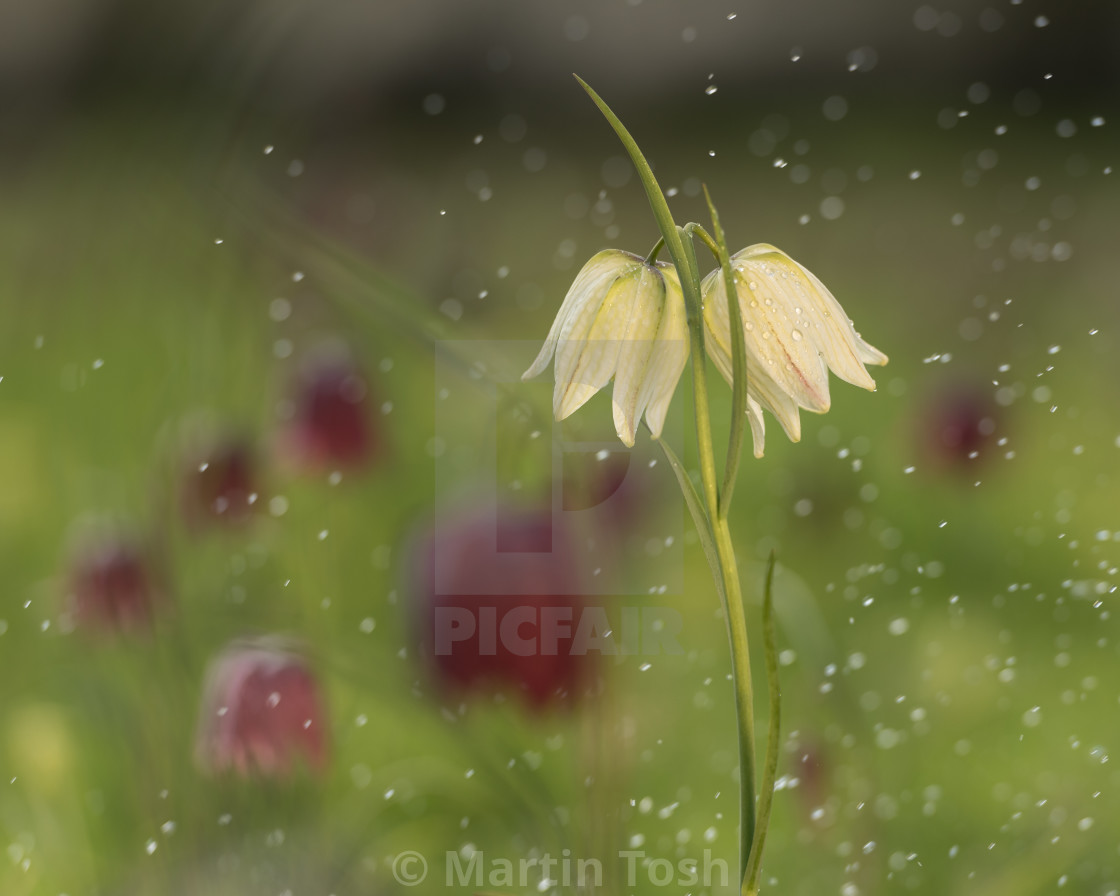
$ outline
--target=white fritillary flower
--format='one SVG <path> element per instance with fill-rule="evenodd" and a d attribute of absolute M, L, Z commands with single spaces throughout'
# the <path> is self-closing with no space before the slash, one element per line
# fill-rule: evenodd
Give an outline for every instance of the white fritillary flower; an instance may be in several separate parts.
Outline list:
<path fill-rule="evenodd" d="M 773 413 L 792 442 L 800 439 L 799 407 L 820 414 L 830 407 L 828 369 L 845 381 L 872 391 L 876 387 L 864 364 L 886 365 L 888 357 L 862 339 L 834 296 L 812 273 L 777 248 L 767 244 L 755 244 L 732 255 L 731 262 L 744 331 L 748 379 L 748 410 L 756 457 L 762 457 L 764 445 L 763 408 Z M 722 273 L 717 269 L 703 280 L 705 343 L 710 358 L 727 381 L 732 382 L 731 338 L 726 290 Z"/>
<path fill-rule="evenodd" d="M 689 355 L 689 339 L 683 295 L 676 268 L 665 263 L 648 264 L 641 257 L 609 248 L 591 258 L 577 276 L 565 298 L 538 357 L 521 379 L 530 379 L 544 371 L 555 353 L 554 415 L 558 421 L 568 417 L 614 377 L 613 413 L 616 432 L 625 445 L 633 447 L 637 426 L 643 415 L 655 439 L 661 433 L 669 404 Z"/>

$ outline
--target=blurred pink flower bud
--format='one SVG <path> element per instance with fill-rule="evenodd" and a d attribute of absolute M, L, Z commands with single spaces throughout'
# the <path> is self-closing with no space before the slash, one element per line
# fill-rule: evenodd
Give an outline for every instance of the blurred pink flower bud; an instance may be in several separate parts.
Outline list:
<path fill-rule="evenodd" d="M 296 467 L 308 471 L 362 469 L 376 458 L 380 449 L 370 418 L 370 398 L 367 380 L 357 367 L 344 353 L 333 351 L 312 358 L 303 366 L 293 387 L 291 399 L 291 416 L 284 429 L 281 448 L 286 460 Z"/>
<path fill-rule="evenodd" d="M 574 632 L 583 604 L 576 564 L 568 534 L 555 526 L 551 512 L 497 509 L 490 505 L 473 509 L 454 520 L 445 520 L 419 540 L 413 556 L 414 569 L 409 588 L 425 656 L 441 689 L 453 693 L 513 691 L 537 709 L 579 698 L 590 681 L 594 658 L 574 649 Z"/>
<path fill-rule="evenodd" d="M 255 459 L 248 440 L 226 436 L 207 439 L 200 447 L 188 454 L 187 466 L 181 485 L 181 497 L 183 513 L 189 525 L 200 527 L 213 522 L 235 525 L 246 524 L 252 516 L 259 495 Z"/>
<path fill-rule="evenodd" d="M 150 629 L 153 621 L 155 606 L 162 598 L 154 584 L 152 571 L 140 547 L 122 536 L 108 532 L 87 535 L 78 542 L 71 559 L 69 573 L 69 609 L 76 625 L 82 628 L 110 632 Z"/>
<path fill-rule="evenodd" d="M 328 756 L 327 713 L 316 678 L 300 655 L 276 638 L 234 642 L 212 661 L 205 681 L 196 745 L 197 762 L 205 771 L 216 774 L 231 771 L 245 778 L 255 773 L 269 777 L 284 777 L 292 772 L 300 760 L 316 772 L 324 771 Z"/>
<path fill-rule="evenodd" d="M 916 437 L 928 464 L 942 469 L 955 468 L 963 471 L 973 462 L 984 459 L 984 455 L 994 445 L 1000 410 L 987 392 L 970 385 L 958 385 L 944 388 L 928 398 L 923 406 L 919 405 L 921 415 L 917 427 Z"/>

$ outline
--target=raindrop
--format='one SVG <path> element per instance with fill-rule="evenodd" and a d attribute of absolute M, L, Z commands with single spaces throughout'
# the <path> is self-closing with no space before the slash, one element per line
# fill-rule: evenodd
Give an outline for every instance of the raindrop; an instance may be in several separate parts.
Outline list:
<path fill-rule="evenodd" d="M 826 99 L 822 105 L 822 112 L 825 118 L 830 121 L 838 121 L 842 119 L 847 115 L 848 109 L 848 104 L 845 98 L 837 94 Z"/>
<path fill-rule="evenodd" d="M 927 5 L 923 5 L 916 10 L 913 16 L 913 22 L 915 27 L 921 31 L 931 31 L 936 28 L 941 17 L 937 10 Z"/>
<path fill-rule="evenodd" d="M 861 46 L 849 52 L 847 55 L 848 71 L 852 71 L 867 72 L 873 70 L 878 61 L 878 55 L 876 50 L 869 46 Z"/>
<path fill-rule="evenodd" d="M 776 145 L 776 137 L 769 131 L 764 129 L 760 129 L 753 132 L 748 139 L 747 147 L 755 156 L 765 156 L 771 153 Z"/>
<path fill-rule="evenodd" d="M 981 104 L 987 101 L 990 96 L 990 89 L 984 82 L 975 82 L 967 89 L 966 94 L 968 101 L 974 104 Z"/>
<path fill-rule="evenodd" d="M 979 18 L 979 25 L 982 30 L 990 33 L 998 30 L 1004 25 L 1004 16 L 997 10 L 989 7 L 982 11 Z"/>
<path fill-rule="evenodd" d="M 280 322 L 287 320 L 291 313 L 291 303 L 286 298 L 277 298 L 272 300 L 269 307 L 269 316 L 273 321 Z"/>
<path fill-rule="evenodd" d="M 504 140 L 509 143 L 514 143 L 518 142 L 524 138 L 527 132 L 527 124 L 521 116 L 514 114 L 505 115 L 499 124 L 499 133 Z"/>
<path fill-rule="evenodd" d="M 940 17 L 937 23 L 937 31 L 941 36 L 948 37 L 956 35 L 960 30 L 963 24 L 961 19 L 956 13 L 949 11 L 945 11 Z"/>
<path fill-rule="evenodd" d="M 547 160 L 547 156 L 546 151 L 538 147 L 533 147 L 525 151 L 522 161 L 525 169 L 531 173 L 536 173 L 540 171 L 545 167 Z"/>
<path fill-rule="evenodd" d="M 624 156 L 617 155 L 609 158 L 603 163 L 600 173 L 603 181 L 609 188 L 620 188 L 626 186 L 632 178 L 633 170 L 631 163 Z"/>
<path fill-rule="evenodd" d="M 564 33 L 566 38 L 571 41 L 576 42 L 584 40 L 588 35 L 590 31 L 590 25 L 588 21 L 585 17 L 577 15 L 573 15 L 564 23 Z"/>

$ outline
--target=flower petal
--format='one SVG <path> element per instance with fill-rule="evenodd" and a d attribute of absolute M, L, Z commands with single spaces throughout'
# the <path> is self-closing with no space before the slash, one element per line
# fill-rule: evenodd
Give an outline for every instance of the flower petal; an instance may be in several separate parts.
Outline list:
<path fill-rule="evenodd" d="M 826 286 L 810 271 L 776 248 L 767 244 L 759 244 L 739 252 L 737 257 L 751 258 L 757 263 L 769 263 L 788 271 L 791 278 L 800 282 L 806 299 L 805 303 L 800 305 L 802 316 L 809 326 L 805 334 L 820 353 L 828 367 L 841 379 L 865 389 L 874 390 L 874 382 L 864 367 L 865 363 L 886 364 L 886 356 L 862 340 L 856 332 L 846 313 Z"/>
<path fill-rule="evenodd" d="M 812 331 L 804 313 L 814 302 L 797 270 L 769 261 L 746 257 L 731 260 L 736 274 L 736 284 L 744 326 L 748 333 L 748 352 L 756 357 L 771 378 L 801 406 L 819 412 L 825 412 L 830 405 L 827 364 L 822 359 Z"/>
<path fill-rule="evenodd" d="M 873 390 L 875 385 L 863 364 L 886 364 L 886 356 L 860 338 L 836 299 L 813 274 L 770 244 L 755 244 L 735 254 L 731 260 L 744 330 L 747 360 L 748 409 L 757 456 L 761 456 L 765 436 L 761 410 L 771 411 L 792 441 L 800 440 L 799 407 L 819 413 L 827 410 L 830 403 L 828 374 L 830 369 L 845 381 Z M 729 310 L 721 271 L 709 273 L 702 284 L 706 345 L 713 363 L 728 382 L 732 382 Z"/>
<path fill-rule="evenodd" d="M 756 458 L 760 458 L 764 455 L 765 432 L 765 424 L 761 406 L 748 393 L 747 400 L 748 407 L 747 412 L 752 434 L 753 451 Z"/>
<path fill-rule="evenodd" d="M 641 272 L 640 268 L 629 272 L 612 282 L 601 304 L 581 308 L 575 321 L 566 322 L 556 349 L 556 382 L 554 392 L 554 413 L 557 420 L 562 420 L 579 408 L 610 380 L 617 368 L 619 352 L 633 312 Z"/>
<path fill-rule="evenodd" d="M 580 319 L 580 312 L 586 309 L 589 303 L 594 303 L 597 307 L 613 280 L 624 274 L 636 264 L 641 264 L 641 259 L 620 250 L 608 249 L 599 252 L 586 263 L 569 289 L 538 355 L 530 367 L 522 375 L 522 381 L 536 377 L 547 368 L 569 319 Z M 572 327 L 566 331 L 572 334 Z"/>
<path fill-rule="evenodd" d="M 654 350 L 649 360 L 649 365 L 639 406 L 645 408 L 645 417 L 653 438 L 660 438 L 669 405 L 689 356 L 690 344 L 683 293 L 676 270 L 668 265 L 658 265 L 666 286 L 663 312 Z"/>
<path fill-rule="evenodd" d="M 644 408 L 641 400 L 651 356 L 657 346 L 655 341 L 666 305 L 664 280 L 657 270 L 644 265 L 638 275 L 631 315 L 625 333 L 620 341 L 613 394 L 613 414 L 616 431 L 623 443 L 630 447 L 634 445 L 637 423 Z"/>

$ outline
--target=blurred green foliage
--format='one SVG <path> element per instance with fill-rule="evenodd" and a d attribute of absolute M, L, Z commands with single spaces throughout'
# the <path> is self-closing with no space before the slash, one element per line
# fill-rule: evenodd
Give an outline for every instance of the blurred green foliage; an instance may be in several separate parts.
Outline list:
<path fill-rule="evenodd" d="M 636 182 L 602 186 L 601 168 L 618 152 L 591 108 L 576 122 L 534 123 L 530 142 L 548 148 L 543 171 L 525 169 L 523 144 L 503 143 L 490 120 L 422 119 L 409 128 L 317 141 L 275 121 L 195 131 L 204 114 L 190 108 L 142 121 L 118 111 L 74 120 L 6 180 L 0 219 L 0 533 L 0 889 L 5 893 L 403 893 L 390 868 L 400 850 L 419 850 L 441 877 L 444 852 L 468 845 L 515 861 L 535 851 L 605 859 L 609 891 L 655 892 L 647 878 L 627 886 L 619 849 L 675 860 L 711 850 L 735 867 L 734 718 L 719 603 L 665 468 L 647 516 L 684 545 L 683 588 L 647 598 L 681 613 L 683 655 L 605 659 L 603 695 L 571 710 L 527 715 L 516 701 L 442 699 L 417 656 L 416 595 L 408 589 L 409 537 L 430 518 L 438 490 L 433 470 L 451 432 L 469 449 L 458 465 L 467 488 L 490 439 L 518 445 L 548 421 L 548 388 L 511 386 L 495 404 L 464 363 L 448 411 L 436 412 L 435 340 L 510 340 L 488 364 L 517 374 L 584 258 L 605 244 L 645 252 L 656 235 Z M 806 419 L 804 443 L 790 446 L 772 425 L 764 460 L 744 462 L 734 529 L 755 600 L 764 556 L 775 547 L 786 748 L 763 876 L 778 893 L 946 893 L 1115 892 L 1120 878 L 1117 831 L 1115 566 L 1117 482 L 1115 263 L 1110 225 L 1120 210 L 1106 138 L 1087 127 L 1075 148 L 1029 120 L 996 143 L 997 108 L 941 131 L 926 106 L 867 101 L 840 123 L 821 120 L 816 98 L 791 99 L 695 135 L 640 109 L 631 123 L 683 219 L 702 217 L 694 181 L 710 185 L 732 243 L 775 242 L 830 285 L 867 339 L 892 356 L 874 396 L 837 385 L 828 417 Z M 197 771 L 191 754 L 206 659 L 233 638 L 258 631 L 299 636 L 327 690 L 334 753 L 328 775 L 281 782 L 210 780 Z M 364 474 L 300 476 L 274 462 L 277 412 L 299 356 L 324 339 L 343 337 L 369 376 L 385 456 Z M 171 605 L 150 636 L 92 639 L 62 629 L 70 530 L 88 513 L 123 521 L 153 550 Z M 200 411 L 253 438 L 261 463 L 261 513 L 244 529 L 190 532 L 176 511 L 185 422 Z M 940 441 L 958 388 L 987 402 L 993 428 L 971 460 Z M 545 456 L 502 451 L 497 477 L 538 495 L 554 476 Z M 601 395 L 564 426 L 565 437 L 610 440 L 608 399 Z M 843 174 L 843 214 L 823 219 L 819 175 Z M 1000 162 L 969 188 L 960 181 L 986 147 L 998 145 Z M 758 127 L 786 130 L 765 159 L 745 148 Z M 681 383 L 675 432 L 686 432 L 688 383 Z M 725 419 L 728 394 L 716 377 L 714 418 Z M 811 165 L 811 183 L 790 181 L 792 164 Z M 291 301 L 290 318 L 269 317 L 275 297 Z"/>

